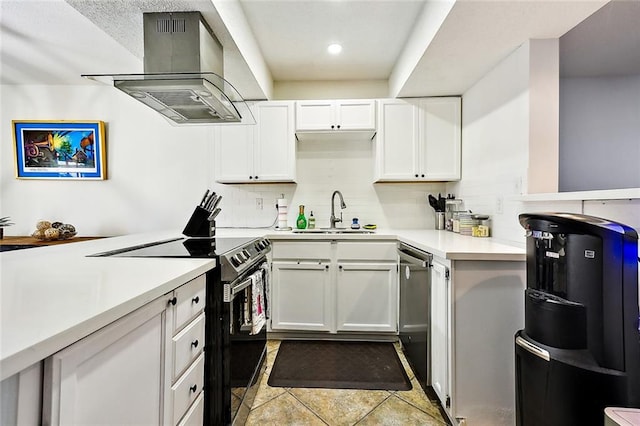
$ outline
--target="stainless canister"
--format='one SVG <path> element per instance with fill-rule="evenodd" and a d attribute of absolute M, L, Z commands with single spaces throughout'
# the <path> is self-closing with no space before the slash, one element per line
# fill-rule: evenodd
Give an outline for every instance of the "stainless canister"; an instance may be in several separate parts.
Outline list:
<path fill-rule="evenodd" d="M 437 230 L 441 230 L 445 229 L 445 212 L 435 212 L 435 229 Z"/>

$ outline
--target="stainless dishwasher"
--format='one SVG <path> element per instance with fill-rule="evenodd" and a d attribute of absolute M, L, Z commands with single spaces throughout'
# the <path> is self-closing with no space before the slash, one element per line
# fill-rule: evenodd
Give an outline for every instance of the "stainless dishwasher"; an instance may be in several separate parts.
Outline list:
<path fill-rule="evenodd" d="M 432 254 L 403 243 L 399 243 L 398 248 L 399 257 L 400 293 L 399 328 L 399 335 L 404 353 L 414 372 L 416 377 L 423 389 L 427 389 L 430 384 L 430 361 L 429 356 L 430 334 L 430 306 Z"/>

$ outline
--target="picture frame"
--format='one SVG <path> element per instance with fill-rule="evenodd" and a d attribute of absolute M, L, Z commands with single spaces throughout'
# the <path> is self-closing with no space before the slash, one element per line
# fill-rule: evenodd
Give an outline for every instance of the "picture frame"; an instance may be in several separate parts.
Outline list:
<path fill-rule="evenodd" d="M 101 121 L 57 121 L 35 120 L 12 120 L 12 125 L 14 140 L 14 148 L 17 179 L 47 179 L 70 180 L 106 180 L 105 124 Z"/>

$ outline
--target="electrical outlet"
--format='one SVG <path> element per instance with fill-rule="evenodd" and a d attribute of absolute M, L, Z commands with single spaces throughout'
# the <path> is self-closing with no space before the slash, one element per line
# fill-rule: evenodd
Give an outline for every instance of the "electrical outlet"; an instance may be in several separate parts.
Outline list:
<path fill-rule="evenodd" d="M 503 198 L 501 197 L 497 197 L 496 200 L 495 210 L 496 214 L 502 214 L 503 212 Z"/>
<path fill-rule="evenodd" d="M 256 198 L 256 210 L 262 210 L 263 208 L 263 198 Z"/>

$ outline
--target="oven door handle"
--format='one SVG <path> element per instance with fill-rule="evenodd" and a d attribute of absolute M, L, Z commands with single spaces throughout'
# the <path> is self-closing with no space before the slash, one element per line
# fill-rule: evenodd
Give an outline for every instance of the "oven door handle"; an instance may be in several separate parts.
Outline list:
<path fill-rule="evenodd" d="M 232 296 L 242 291 L 250 285 L 252 284 L 252 280 L 251 278 L 247 278 L 246 280 L 239 284 L 231 288 L 231 292 Z"/>
<path fill-rule="evenodd" d="M 236 294 L 242 291 L 253 283 L 250 277 L 243 281 L 239 284 L 225 283 L 223 289 L 223 302 L 227 303 L 232 301 Z"/>

